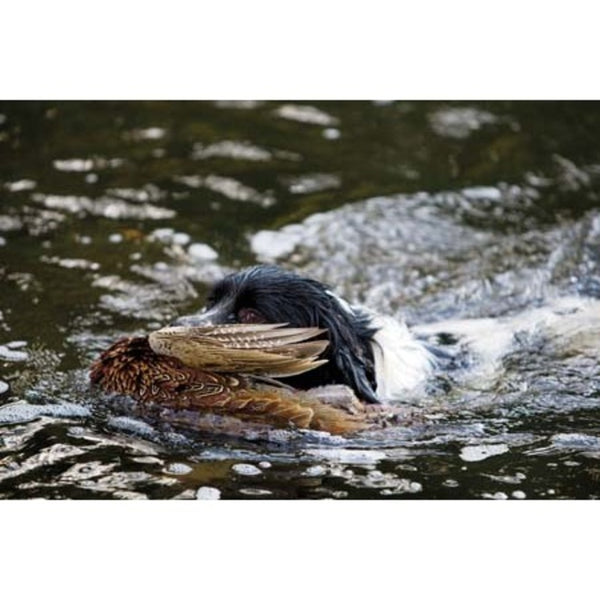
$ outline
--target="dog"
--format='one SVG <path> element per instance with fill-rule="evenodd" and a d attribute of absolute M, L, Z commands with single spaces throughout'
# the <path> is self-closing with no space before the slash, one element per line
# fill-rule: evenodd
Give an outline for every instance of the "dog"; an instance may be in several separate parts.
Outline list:
<path fill-rule="evenodd" d="M 182 316 L 172 324 L 178 326 L 194 326 L 233 323 L 285 323 L 293 327 L 317 327 L 325 329 L 329 344 L 323 356 L 328 362 L 313 371 L 285 379 L 292 387 L 304 389 L 333 384 L 342 384 L 351 388 L 359 399 L 368 403 L 378 404 L 401 399 L 406 392 L 414 389 L 427 381 L 441 358 L 441 352 L 412 334 L 405 324 L 389 317 L 379 315 L 362 306 L 352 306 L 319 281 L 270 265 L 259 265 L 227 276 L 215 285 L 210 294 L 205 308 L 200 314 Z"/>

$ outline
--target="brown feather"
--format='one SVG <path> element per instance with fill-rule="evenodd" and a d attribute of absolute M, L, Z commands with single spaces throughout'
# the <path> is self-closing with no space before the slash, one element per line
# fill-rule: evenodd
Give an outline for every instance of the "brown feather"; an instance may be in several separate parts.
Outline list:
<path fill-rule="evenodd" d="M 180 338 L 181 332 L 176 333 L 175 352 L 186 354 L 189 349 L 207 351 L 219 350 L 215 357 L 199 362 L 205 368 L 197 368 L 184 363 L 177 357 L 155 353 L 146 337 L 126 338 L 117 342 L 102 354 L 91 367 L 90 380 L 106 391 L 130 396 L 139 402 L 166 407 L 176 410 L 225 415 L 246 421 L 277 427 L 293 426 L 322 430 L 337 434 L 350 433 L 367 427 L 364 415 L 354 414 L 322 402 L 308 393 L 257 383 L 251 376 L 206 370 L 206 365 L 216 364 L 221 371 L 236 371 L 231 367 L 241 365 L 263 375 L 288 369 L 296 373 L 301 368 L 311 369 L 323 362 L 315 359 L 315 352 L 322 346 L 302 347 L 307 332 L 301 333 L 297 330 L 286 338 L 297 340 L 288 346 L 281 341 L 287 336 L 278 334 L 273 336 L 278 349 L 275 355 L 264 349 L 228 347 L 226 341 L 216 339 L 222 332 L 210 337 L 213 345 L 193 342 L 190 347 Z M 297 356 L 285 356 L 278 352 L 290 350 L 293 343 L 301 347 Z M 275 333 L 275 328 L 264 329 L 260 326 L 252 326 L 251 334 Z M 238 329 L 233 332 L 236 344 L 245 332 Z M 311 331 L 310 338 L 321 332 Z M 159 347 L 163 338 L 158 335 Z M 242 358 L 236 358 L 242 352 Z M 311 344 L 322 342 L 305 342 Z"/>
<path fill-rule="evenodd" d="M 284 328 L 282 324 L 254 324 L 250 325 L 236 324 L 213 327 L 169 327 L 150 333 L 148 337 L 151 348 L 158 354 L 177 358 L 185 365 L 193 368 L 215 372 L 233 372 L 249 374 L 259 374 L 269 377 L 286 377 L 301 374 L 325 363 L 317 358 L 326 348 L 328 344 L 327 340 L 304 341 L 322 334 L 324 330 L 316 328 Z"/>

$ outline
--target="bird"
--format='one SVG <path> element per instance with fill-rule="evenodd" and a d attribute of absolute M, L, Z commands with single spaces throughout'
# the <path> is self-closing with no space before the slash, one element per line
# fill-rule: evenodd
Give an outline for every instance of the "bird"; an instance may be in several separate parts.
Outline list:
<path fill-rule="evenodd" d="M 279 379 L 293 377 L 325 365 L 326 359 L 319 358 L 328 345 L 328 340 L 314 339 L 323 333 L 323 329 L 287 327 L 283 324 L 225 324 L 194 326 L 171 326 L 154 331 L 145 336 L 133 336 L 120 339 L 103 352 L 90 368 L 90 382 L 104 391 L 130 397 L 140 404 L 201 415 L 208 414 L 233 418 L 246 423 L 264 424 L 277 428 L 291 427 L 324 431 L 334 434 L 350 434 L 369 427 L 367 412 L 349 390 L 340 386 L 338 391 L 302 391 L 282 383 Z"/>
<path fill-rule="evenodd" d="M 338 384 L 348 386 L 364 404 L 387 404 L 403 400 L 408 392 L 426 383 L 438 364 L 439 353 L 413 334 L 405 323 L 388 316 L 378 314 L 363 306 L 351 305 L 321 282 L 275 265 L 257 265 L 228 275 L 215 284 L 208 296 L 206 306 L 197 313 L 181 316 L 173 322 L 173 326 L 194 326 L 226 324 L 268 324 L 284 322 L 295 328 L 316 328 L 322 330 L 321 337 L 329 342 L 322 356 L 326 361 L 305 372 L 289 378 L 286 382 L 300 389 L 309 389 L 319 386 Z"/>

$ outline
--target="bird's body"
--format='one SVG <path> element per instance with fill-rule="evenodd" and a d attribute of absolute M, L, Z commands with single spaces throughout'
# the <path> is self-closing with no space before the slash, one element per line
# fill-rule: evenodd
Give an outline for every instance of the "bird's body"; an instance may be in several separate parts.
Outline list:
<path fill-rule="evenodd" d="M 105 391 L 128 396 L 143 404 L 168 408 L 174 411 L 188 411 L 233 417 L 243 421 L 266 424 L 278 428 L 292 426 L 326 431 L 337 434 L 349 433 L 366 428 L 366 412 L 352 394 L 342 393 L 343 401 L 336 406 L 309 391 L 298 391 L 273 381 L 273 377 L 293 376 L 319 366 L 323 362 L 317 358 L 327 344 L 325 340 L 307 341 L 321 333 L 318 329 L 290 329 L 275 325 L 232 325 L 216 327 L 168 328 L 151 333 L 148 337 L 131 337 L 120 340 L 107 349 L 91 367 L 90 380 Z"/>

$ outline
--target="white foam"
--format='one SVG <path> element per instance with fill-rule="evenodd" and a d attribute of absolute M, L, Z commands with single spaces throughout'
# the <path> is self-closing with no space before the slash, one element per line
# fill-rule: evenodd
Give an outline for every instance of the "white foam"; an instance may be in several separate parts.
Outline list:
<path fill-rule="evenodd" d="M 207 244 L 201 243 L 192 243 L 188 248 L 188 254 L 193 260 L 202 262 L 205 261 L 212 261 L 218 259 L 218 253 L 211 247 Z"/>
<path fill-rule="evenodd" d="M 221 493 L 219 489 L 212 487 L 207 486 L 203 486 L 197 489 L 196 495 L 196 499 L 201 500 L 219 500 L 221 497 Z"/>
<path fill-rule="evenodd" d="M 251 464 L 240 463 L 232 466 L 232 471 L 239 475 L 248 476 L 254 476 L 258 475 L 262 473 L 261 469 Z"/>
<path fill-rule="evenodd" d="M 16 350 L 12 350 L 5 345 L 0 345 L 0 360 L 12 362 L 19 362 L 28 360 L 29 356 L 27 352 Z"/>
<path fill-rule="evenodd" d="M 284 104 L 274 112 L 280 117 L 291 120 L 318 125 L 327 126 L 337 125 L 339 119 L 313 106 L 308 105 L 288 104 Z"/>
<path fill-rule="evenodd" d="M 504 444 L 481 444 L 483 445 L 471 446 L 466 446 L 461 449 L 460 456 L 461 459 L 466 462 L 476 462 L 484 460 L 492 456 L 503 454 L 509 451 L 508 445 Z"/>
<path fill-rule="evenodd" d="M 24 400 L 20 400 L 4 405 L 0 407 L 0 423 L 6 424 L 28 422 L 33 420 L 41 416 L 68 417 L 82 418 L 90 416 L 90 410 L 86 407 L 79 405 L 68 403 L 55 404 L 35 405 L 30 404 Z"/>
<path fill-rule="evenodd" d="M 338 448 L 321 448 L 317 449 L 307 449 L 303 452 L 309 456 L 333 462 L 345 464 L 354 464 L 363 465 L 374 464 L 386 458 L 385 452 L 374 450 L 358 450 Z"/>

